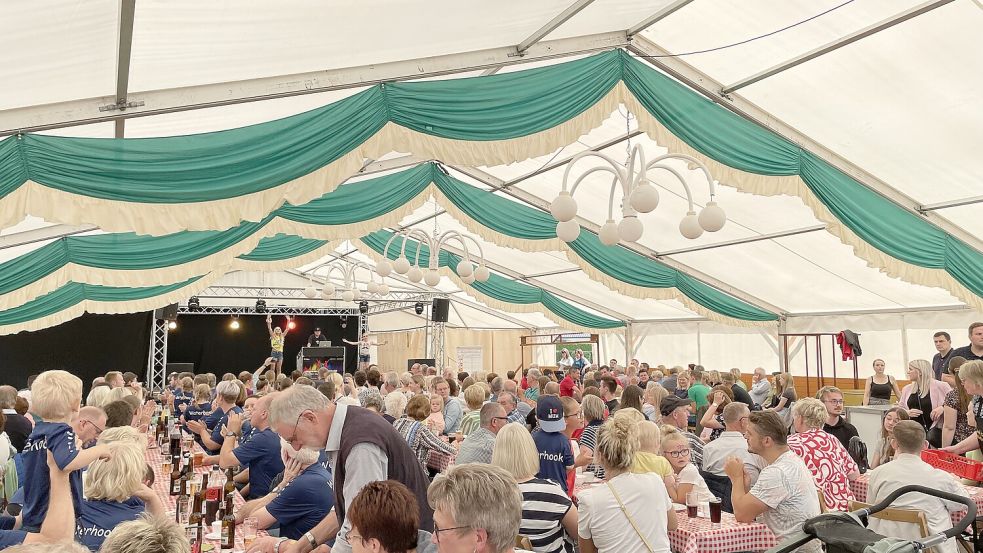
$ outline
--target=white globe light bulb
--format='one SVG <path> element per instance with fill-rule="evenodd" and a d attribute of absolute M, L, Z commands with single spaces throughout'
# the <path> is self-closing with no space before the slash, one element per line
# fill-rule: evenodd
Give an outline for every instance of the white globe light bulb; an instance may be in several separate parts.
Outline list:
<path fill-rule="evenodd" d="M 700 225 L 698 218 L 695 212 L 689 211 L 680 222 L 679 229 L 681 234 L 688 239 L 695 239 L 700 237 L 703 233 L 703 229 Z"/>
<path fill-rule="evenodd" d="M 419 283 L 423 278 L 423 273 L 421 269 L 416 266 L 412 266 L 409 270 L 407 274 L 407 278 L 411 281 L 415 283 Z"/>
<path fill-rule="evenodd" d="M 312 286 L 309 286 L 304 289 L 303 293 L 308 299 L 312 299 L 316 297 L 317 293 L 316 289 Z"/>
<path fill-rule="evenodd" d="M 715 232 L 722 229 L 726 222 L 726 215 L 723 209 L 714 201 L 709 201 L 701 211 L 698 218 L 700 226 L 705 230 L 709 232 Z"/>
<path fill-rule="evenodd" d="M 475 270 L 473 277 L 478 281 L 483 282 L 487 281 L 490 277 L 490 272 L 487 267 L 482 264 Z"/>
<path fill-rule="evenodd" d="M 643 226 L 637 216 L 625 216 L 618 224 L 618 234 L 621 240 L 628 242 L 635 242 L 641 238 L 643 233 Z"/>
<path fill-rule="evenodd" d="M 476 279 L 475 278 L 474 274 L 472 273 L 473 274 L 466 276 L 468 277 L 461 277 L 461 278 L 464 283 L 469 285 L 474 283 Z"/>
<path fill-rule="evenodd" d="M 642 179 L 631 194 L 629 200 L 631 207 L 636 211 L 640 213 L 649 213 L 657 208 L 660 199 L 658 190 L 650 184 L 647 179 Z"/>
<path fill-rule="evenodd" d="M 599 236 L 600 240 L 604 245 L 611 246 L 617 244 L 619 241 L 619 233 L 618 226 L 611 218 L 599 229 Z"/>
<path fill-rule="evenodd" d="M 335 294 L 336 290 L 335 286 L 329 282 L 324 284 L 322 291 L 322 296 L 326 299 L 331 298 Z"/>
<path fill-rule="evenodd" d="M 410 269 L 410 264 L 407 258 L 401 255 L 399 258 L 397 258 L 393 265 L 395 271 L 399 274 L 406 274 Z"/>
<path fill-rule="evenodd" d="M 550 213 L 556 220 L 562 222 L 571 220 L 576 216 L 578 207 L 576 202 L 568 191 L 562 191 L 553 201 L 550 205 Z"/>
<path fill-rule="evenodd" d="M 352 290 L 353 296 L 353 301 L 357 301 L 357 300 L 361 299 L 362 295 L 360 290 L 356 288 Z"/>
<path fill-rule="evenodd" d="M 384 284 L 380 284 L 378 290 L 378 294 L 384 296 L 388 295 L 390 291 L 389 287 L 387 284 L 383 283 Z"/>
<path fill-rule="evenodd" d="M 369 294 L 373 294 L 377 293 L 378 289 L 378 285 L 375 281 L 370 281 L 367 285 L 367 291 Z"/>
<path fill-rule="evenodd" d="M 391 274 L 393 267 L 391 263 L 387 260 L 381 260 L 377 265 L 376 269 L 376 273 L 380 276 L 385 277 Z"/>
<path fill-rule="evenodd" d="M 470 261 L 463 259 L 457 264 L 455 272 L 457 273 L 457 275 L 463 278 L 470 276 L 473 272 L 474 268 Z"/>
<path fill-rule="evenodd" d="M 354 292 L 350 290 L 344 290 L 346 291 L 342 292 L 341 297 L 344 302 L 350 302 L 354 300 Z"/>
<path fill-rule="evenodd" d="M 556 231 L 557 237 L 568 243 L 576 240 L 579 236 L 581 229 L 580 225 L 575 220 L 571 219 L 572 220 L 560 222 L 557 224 Z"/>
<path fill-rule="evenodd" d="M 425 273 L 424 281 L 427 286 L 434 287 L 439 284 L 441 278 L 439 274 L 436 270 L 430 269 Z"/>

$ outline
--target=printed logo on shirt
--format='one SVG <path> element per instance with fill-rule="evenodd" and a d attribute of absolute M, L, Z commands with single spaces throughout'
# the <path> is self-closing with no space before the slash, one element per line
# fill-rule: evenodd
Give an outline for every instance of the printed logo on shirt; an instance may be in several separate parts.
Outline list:
<path fill-rule="evenodd" d="M 559 453 L 539 452 L 540 460 L 559 462 L 563 462 L 563 454 Z"/>

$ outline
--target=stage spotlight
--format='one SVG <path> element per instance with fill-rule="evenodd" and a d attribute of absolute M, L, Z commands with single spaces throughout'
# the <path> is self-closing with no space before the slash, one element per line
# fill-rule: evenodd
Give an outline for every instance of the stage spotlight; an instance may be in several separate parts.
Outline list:
<path fill-rule="evenodd" d="M 418 315 L 422 315 L 424 311 L 424 304 L 421 302 L 417 302 L 414 307 L 415 313 Z"/>
<path fill-rule="evenodd" d="M 288 320 L 287 325 L 287 329 L 291 330 L 295 329 L 297 325 L 296 324 L 293 320 Z"/>
<path fill-rule="evenodd" d="M 229 327 L 233 330 L 237 330 L 240 328 L 240 324 L 237 315 L 233 315 Z"/>
<path fill-rule="evenodd" d="M 261 299 L 256 301 L 255 312 L 261 314 L 266 313 L 267 307 L 265 300 Z"/>
<path fill-rule="evenodd" d="M 171 330 L 173 330 L 177 328 L 177 324 L 175 320 L 174 322 L 173 320 L 168 323 L 168 328 Z"/>
<path fill-rule="evenodd" d="M 195 312 L 200 310 L 200 305 L 199 298 L 193 295 L 188 302 L 188 308 L 190 312 Z"/>
<path fill-rule="evenodd" d="M 364 314 L 368 313 L 369 308 L 368 303 L 367 301 L 363 300 L 359 302 L 359 313 Z"/>
<path fill-rule="evenodd" d="M 348 317 L 346 316 L 341 318 L 341 328 L 346 330 L 348 322 Z"/>

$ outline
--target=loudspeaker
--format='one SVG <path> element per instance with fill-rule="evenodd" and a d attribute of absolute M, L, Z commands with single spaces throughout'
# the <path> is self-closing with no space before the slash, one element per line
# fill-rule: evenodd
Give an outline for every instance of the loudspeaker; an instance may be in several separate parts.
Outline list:
<path fill-rule="evenodd" d="M 167 306 L 163 308 L 157 309 L 153 312 L 156 319 L 164 320 L 169 321 L 173 321 L 177 319 L 178 311 L 178 304 L 174 303 Z"/>
<path fill-rule="evenodd" d="M 434 298 L 432 303 L 431 320 L 435 322 L 448 322 L 449 303 L 449 299 L 445 298 Z"/>

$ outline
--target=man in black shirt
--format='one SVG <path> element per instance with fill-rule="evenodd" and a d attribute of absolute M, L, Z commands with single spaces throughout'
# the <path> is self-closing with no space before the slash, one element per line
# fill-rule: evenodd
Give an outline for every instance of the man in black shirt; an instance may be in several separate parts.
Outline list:
<path fill-rule="evenodd" d="M 601 397 L 608 409 L 609 415 L 613 415 L 620 407 L 620 402 L 615 396 L 618 384 L 614 377 L 606 375 L 601 378 Z"/>
<path fill-rule="evenodd" d="M 734 400 L 748 405 L 749 409 L 754 407 L 754 401 L 746 390 L 736 383 L 736 380 L 733 374 L 729 372 L 721 372 L 721 380 L 724 385 L 730 386 L 734 396 Z"/>
<path fill-rule="evenodd" d="M 326 338 L 322 335 L 320 327 L 315 327 L 313 334 L 309 338 L 307 342 L 307 347 L 317 347 L 321 341 L 326 341 Z"/>
<path fill-rule="evenodd" d="M 940 331 L 933 335 L 934 344 L 938 352 L 933 358 L 932 364 L 935 380 L 941 380 L 947 372 L 949 361 L 954 355 L 954 351 L 951 345 L 951 336 L 946 332 Z M 949 385 L 954 385 L 950 381 Z"/>
<path fill-rule="evenodd" d="M 844 408 L 844 403 L 842 391 L 834 386 L 825 386 L 819 390 L 816 396 L 826 407 L 828 414 L 827 420 L 822 429 L 837 438 L 844 448 L 848 448 L 849 442 L 852 437 L 859 435 L 858 431 L 855 426 L 848 422 L 841 416 Z"/>
<path fill-rule="evenodd" d="M 969 336 L 970 344 L 964 347 L 958 348 L 953 351 L 953 355 L 963 357 L 968 361 L 979 360 L 983 360 L 983 322 L 974 322 L 969 327 Z"/>
<path fill-rule="evenodd" d="M 4 422 L 3 427 L 0 431 L 6 432 L 10 440 L 11 445 L 19 452 L 23 450 L 26 440 L 33 430 L 33 426 L 29 420 L 24 416 L 19 414 L 13 409 L 17 398 L 17 390 L 12 386 L 0 386 L 0 404 L 4 417 Z"/>

